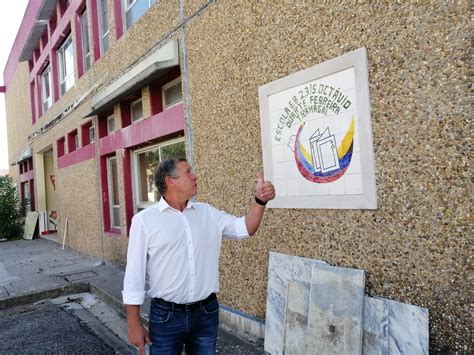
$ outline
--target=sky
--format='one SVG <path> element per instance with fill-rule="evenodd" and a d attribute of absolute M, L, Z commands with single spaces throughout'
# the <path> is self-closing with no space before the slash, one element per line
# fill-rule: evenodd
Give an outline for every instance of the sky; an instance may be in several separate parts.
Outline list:
<path fill-rule="evenodd" d="M 8 57 L 12 47 L 28 3 L 28 0 L 0 0 L 0 86 L 5 86 L 3 74 Z M 8 158 L 5 111 L 4 94 L 0 94 L 0 170 L 8 169 Z"/>

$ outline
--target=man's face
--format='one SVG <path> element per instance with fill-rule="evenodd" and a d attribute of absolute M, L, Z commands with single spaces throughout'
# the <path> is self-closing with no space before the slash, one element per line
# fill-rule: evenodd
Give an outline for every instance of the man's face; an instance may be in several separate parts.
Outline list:
<path fill-rule="evenodd" d="M 197 177 L 193 172 L 191 166 L 187 162 L 183 161 L 177 164 L 177 177 L 173 178 L 174 188 L 173 190 L 177 193 L 183 196 L 187 199 L 191 198 L 197 194 Z"/>

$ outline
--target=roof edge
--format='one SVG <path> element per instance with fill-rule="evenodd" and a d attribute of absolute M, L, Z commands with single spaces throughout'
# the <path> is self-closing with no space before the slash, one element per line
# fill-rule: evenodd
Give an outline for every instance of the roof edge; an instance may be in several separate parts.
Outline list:
<path fill-rule="evenodd" d="M 20 26 L 16 36 L 3 72 L 3 77 L 5 88 L 7 89 L 18 67 L 20 55 L 29 37 L 31 31 L 36 22 L 36 18 L 40 9 L 43 7 L 43 0 L 30 0 L 27 6 Z"/>

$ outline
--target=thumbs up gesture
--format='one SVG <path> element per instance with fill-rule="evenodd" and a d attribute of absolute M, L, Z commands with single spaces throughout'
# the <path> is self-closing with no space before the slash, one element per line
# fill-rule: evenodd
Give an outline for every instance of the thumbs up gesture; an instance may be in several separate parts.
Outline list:
<path fill-rule="evenodd" d="M 275 198 L 275 190 L 273 184 L 269 181 L 265 181 L 263 171 L 261 171 L 257 174 L 256 193 L 256 197 L 260 200 L 264 202 L 266 202 L 271 200 Z"/>

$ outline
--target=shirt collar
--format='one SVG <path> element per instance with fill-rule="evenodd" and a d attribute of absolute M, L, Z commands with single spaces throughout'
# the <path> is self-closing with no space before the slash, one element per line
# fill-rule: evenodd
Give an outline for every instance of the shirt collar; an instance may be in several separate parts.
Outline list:
<path fill-rule="evenodd" d="M 158 204 L 158 207 L 160 212 L 163 212 L 164 210 L 169 208 L 174 209 L 173 206 L 172 208 L 162 196 Z M 194 202 L 189 199 L 185 208 L 186 209 L 194 208 Z"/>

